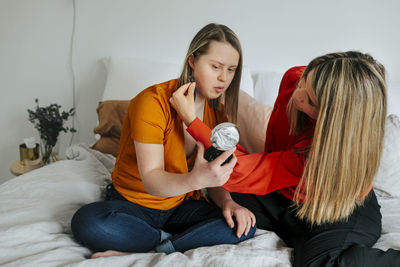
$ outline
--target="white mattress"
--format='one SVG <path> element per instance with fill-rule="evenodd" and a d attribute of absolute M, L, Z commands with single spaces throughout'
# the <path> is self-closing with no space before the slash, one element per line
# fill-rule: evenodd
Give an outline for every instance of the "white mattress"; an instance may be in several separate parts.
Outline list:
<path fill-rule="evenodd" d="M 290 266 L 291 250 L 273 233 L 261 230 L 257 230 L 255 237 L 237 245 L 221 245 L 210 247 L 204 247 L 188 251 L 184 253 L 173 253 L 169 255 L 161 253 L 141 253 L 109 258 L 89 259 L 91 252 L 74 241 L 70 229 L 70 220 L 75 211 L 84 204 L 102 199 L 105 186 L 109 180 L 114 161 L 113 157 L 90 149 L 84 144 L 71 146 L 67 151 L 68 160 L 63 160 L 12 179 L 0 186 L 0 265 L 7 266 L 159 266 Z M 383 249 L 391 248 L 400 249 L 400 198 L 386 195 L 382 193 L 378 198 L 382 207 L 383 219 L 383 233 L 376 246 Z"/>

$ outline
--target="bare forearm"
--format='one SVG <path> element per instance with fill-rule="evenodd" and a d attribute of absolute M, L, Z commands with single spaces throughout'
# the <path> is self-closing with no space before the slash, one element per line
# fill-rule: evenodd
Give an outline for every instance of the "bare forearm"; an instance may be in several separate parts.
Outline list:
<path fill-rule="evenodd" d="M 191 173 L 173 173 L 167 172 L 161 169 L 155 169 L 143 175 L 142 180 L 145 188 L 148 193 L 155 196 L 164 197 L 171 197 L 180 195 L 199 189 L 191 181 Z"/>
<path fill-rule="evenodd" d="M 139 173 L 147 193 L 157 196 L 164 197 L 169 197 L 181 195 L 192 191 L 204 188 L 220 186 L 226 183 L 230 176 L 233 168 L 236 163 L 236 157 L 223 167 L 222 164 L 235 149 L 226 151 L 214 160 L 212 162 L 208 162 L 203 158 L 204 148 L 202 144 L 198 143 L 198 152 L 194 166 L 189 173 L 173 173 L 165 171 L 164 167 L 163 146 L 160 144 L 146 144 L 135 141 L 137 156 Z"/>
<path fill-rule="evenodd" d="M 228 200 L 232 200 L 230 193 L 221 187 L 214 187 L 212 188 L 207 188 L 208 193 L 211 199 L 221 208 L 222 208 L 224 203 Z"/>

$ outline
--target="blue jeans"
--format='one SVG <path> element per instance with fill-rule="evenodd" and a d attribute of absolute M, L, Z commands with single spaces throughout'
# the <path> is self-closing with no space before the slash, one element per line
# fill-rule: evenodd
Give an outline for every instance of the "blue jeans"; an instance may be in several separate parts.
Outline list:
<path fill-rule="evenodd" d="M 203 246 L 210 246 L 220 244 L 234 244 L 253 237 L 256 227 L 251 228 L 247 236 L 236 237 L 236 227 L 232 229 L 228 227 L 220 209 L 215 204 L 200 200 L 187 199 L 178 206 L 169 210 L 160 210 L 143 207 L 128 201 L 120 195 L 113 187 L 108 187 L 108 200 L 92 203 L 84 206 L 75 213 L 71 222 L 71 228 L 76 240 L 93 251 L 116 250 L 126 252 L 146 252 L 153 250 L 160 252 L 171 253 L 175 251 L 183 252 L 187 250 Z"/>

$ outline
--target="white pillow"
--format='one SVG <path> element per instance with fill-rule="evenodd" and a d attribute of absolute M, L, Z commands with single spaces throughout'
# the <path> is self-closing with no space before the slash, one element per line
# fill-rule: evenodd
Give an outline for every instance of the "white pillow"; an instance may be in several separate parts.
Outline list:
<path fill-rule="evenodd" d="M 150 86 L 159 83 L 178 77 L 181 71 L 181 66 L 178 64 L 153 61 L 148 59 L 138 58 L 109 58 L 103 60 L 107 70 L 107 79 L 103 95 L 102 100 L 128 100 L 134 97 L 140 92 Z"/>
<path fill-rule="evenodd" d="M 251 74 L 250 68 L 244 65 L 242 69 L 242 73 L 240 86 L 240 90 L 241 90 L 247 93 L 249 96 L 254 97 L 254 83 Z"/>
<path fill-rule="evenodd" d="M 385 197 L 400 197 L 400 129 L 400 122 L 398 116 L 392 114 L 388 116 L 386 124 L 384 142 L 383 152 L 379 169 L 374 181 L 374 188 L 378 196 Z"/>
<path fill-rule="evenodd" d="M 273 106 L 277 97 L 279 90 L 280 83 L 282 78 L 283 74 L 275 72 L 263 72 L 255 74 L 254 94 L 254 98 L 258 101 L 268 106 Z"/>
<path fill-rule="evenodd" d="M 128 100 L 134 97 L 141 91 L 152 85 L 166 81 L 171 79 L 178 78 L 182 70 L 182 66 L 178 64 L 162 62 L 159 62 L 147 59 L 132 57 L 134 58 L 107 58 L 102 60 L 107 70 L 107 78 L 102 100 Z M 247 93 L 252 96 L 254 95 L 254 86 L 249 67 L 243 66 L 240 88 Z"/>
<path fill-rule="evenodd" d="M 398 104 L 400 100 L 400 80 L 396 81 L 392 81 L 388 82 L 387 86 L 388 100 L 388 114 L 400 114 L 400 105 Z"/>

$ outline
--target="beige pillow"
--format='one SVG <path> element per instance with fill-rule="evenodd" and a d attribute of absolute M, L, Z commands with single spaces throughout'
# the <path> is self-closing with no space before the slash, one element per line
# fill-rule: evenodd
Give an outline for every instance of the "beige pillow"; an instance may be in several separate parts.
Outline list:
<path fill-rule="evenodd" d="M 264 151 L 266 132 L 267 127 L 270 116 L 272 111 L 272 107 L 263 104 L 259 102 L 255 99 L 246 93 L 240 90 L 239 97 L 239 103 L 237 120 L 237 124 L 240 134 L 240 140 L 239 144 L 243 146 L 249 153 L 255 153 Z"/>
<path fill-rule="evenodd" d="M 122 124 L 125 116 L 127 112 L 130 101 L 128 100 L 109 100 L 100 102 L 96 110 L 98 115 L 98 126 L 94 129 L 94 133 L 100 135 L 100 139 L 92 146 L 92 148 L 101 152 L 111 154 L 117 157 L 118 151 L 119 141 L 122 128 Z"/>

